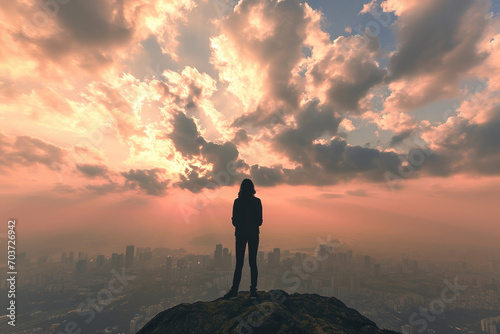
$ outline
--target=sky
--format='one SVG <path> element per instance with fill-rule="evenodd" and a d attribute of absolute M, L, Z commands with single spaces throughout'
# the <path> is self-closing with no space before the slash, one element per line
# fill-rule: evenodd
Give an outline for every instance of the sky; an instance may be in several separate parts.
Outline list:
<path fill-rule="evenodd" d="M 500 41 L 499 0 L 440 0 L 304 1 L 292 0 L 133 0 L 121 1 L 76 0 L 18 1 L 2 2 L 0 12 L 0 217 L 18 219 L 18 243 L 29 252 L 52 253 L 83 250 L 93 254 L 117 251 L 127 245 L 179 248 L 200 252 L 211 250 L 218 241 L 232 249 L 231 208 L 243 178 L 252 178 L 264 206 L 264 221 L 261 231 L 261 249 L 310 247 L 329 237 L 374 254 L 410 254 L 423 257 L 484 258 L 498 256 L 500 229 L 497 206 L 500 198 Z"/>

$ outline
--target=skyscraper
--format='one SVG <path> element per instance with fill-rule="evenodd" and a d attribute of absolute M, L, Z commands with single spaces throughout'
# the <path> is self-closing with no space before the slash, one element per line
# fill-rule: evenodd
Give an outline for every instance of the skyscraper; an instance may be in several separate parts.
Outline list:
<path fill-rule="evenodd" d="M 216 268 L 221 268 L 223 264 L 222 253 L 222 244 L 217 244 L 214 253 L 214 264 Z"/>
<path fill-rule="evenodd" d="M 281 253 L 280 248 L 274 248 L 274 258 L 273 256 L 275 263 L 276 267 L 279 267 L 281 257 Z"/>
<path fill-rule="evenodd" d="M 86 262 L 88 262 L 84 259 L 83 259 L 76 261 L 75 272 L 75 276 L 76 276 L 87 273 L 86 272 Z"/>
<path fill-rule="evenodd" d="M 134 262 L 134 246 L 132 245 L 127 245 L 126 248 L 125 262 L 125 266 L 128 268 L 132 267 Z"/>
<path fill-rule="evenodd" d="M 223 267 L 226 269 L 230 269 L 231 267 L 231 252 L 230 254 L 228 248 L 223 248 L 223 253 L 222 257 Z"/>
<path fill-rule="evenodd" d="M 112 253 L 111 264 L 112 269 L 120 269 L 123 265 L 123 252 L 122 254 Z"/>
<path fill-rule="evenodd" d="M 96 267 L 98 270 L 103 268 L 105 259 L 104 255 L 97 255 L 96 260 Z"/>
<path fill-rule="evenodd" d="M 371 257 L 367 255 L 364 258 L 364 266 L 367 268 L 371 268 Z"/>

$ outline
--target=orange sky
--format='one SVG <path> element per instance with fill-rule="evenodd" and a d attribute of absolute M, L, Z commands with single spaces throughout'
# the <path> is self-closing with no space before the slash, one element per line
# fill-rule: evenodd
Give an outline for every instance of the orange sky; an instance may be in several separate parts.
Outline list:
<path fill-rule="evenodd" d="M 342 2 L 253 0 L 229 1 L 208 0 L 120 1 L 74 0 L 49 6 L 18 0 L 0 4 L 0 150 L 0 216 L 19 218 L 19 242 L 28 252 L 43 249 L 110 253 L 128 245 L 162 247 L 208 252 L 217 241 L 232 247 L 231 206 L 242 178 L 251 177 L 265 206 L 261 248 L 315 246 L 317 238 L 329 235 L 373 254 L 404 253 L 430 257 L 479 257 L 499 255 L 500 220 L 495 215 L 500 194 L 500 83 L 500 30 L 497 1 L 428 0 L 422 1 L 384 0 Z"/>

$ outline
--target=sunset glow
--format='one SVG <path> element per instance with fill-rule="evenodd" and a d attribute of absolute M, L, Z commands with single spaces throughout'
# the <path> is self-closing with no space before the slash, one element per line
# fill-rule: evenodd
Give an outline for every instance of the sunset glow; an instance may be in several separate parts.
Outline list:
<path fill-rule="evenodd" d="M 213 1 L 209 0 L 113 1 L 84 0 L 56 1 L 47 8 L 34 1 L 15 1 L 0 4 L 0 178 L 0 211 L 3 218 L 17 217 L 22 244 L 28 251 L 72 249 L 85 249 L 95 255 L 129 243 L 204 251 L 212 250 L 214 241 L 232 244 L 231 207 L 242 179 L 252 178 L 264 208 L 261 248 L 307 247 L 326 234 L 375 253 L 406 252 L 413 254 L 473 258 L 500 252 L 500 228 L 497 208 L 500 197 L 500 27 L 498 1 L 432 0 L 332 1 L 331 5 L 316 1 L 270 0 Z"/>

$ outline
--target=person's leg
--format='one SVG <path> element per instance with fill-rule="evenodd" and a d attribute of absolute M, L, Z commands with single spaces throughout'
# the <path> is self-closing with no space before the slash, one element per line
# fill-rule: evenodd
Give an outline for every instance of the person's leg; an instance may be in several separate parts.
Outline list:
<path fill-rule="evenodd" d="M 250 289 L 256 289 L 258 276 L 257 261 L 257 256 L 259 240 L 259 235 L 257 235 L 249 238 L 248 242 L 249 256 L 249 263 L 251 270 L 251 285 Z"/>
<path fill-rule="evenodd" d="M 244 258 L 246 245 L 247 241 L 246 238 L 240 236 L 236 236 L 236 245 L 235 249 L 236 253 L 236 265 L 233 278 L 233 282 L 232 289 L 238 290 L 241 279 L 243 264 L 244 266 Z"/>

